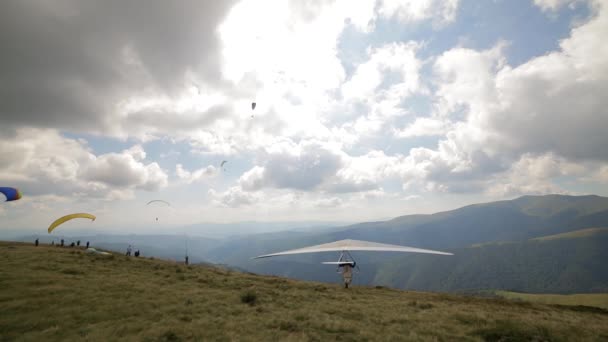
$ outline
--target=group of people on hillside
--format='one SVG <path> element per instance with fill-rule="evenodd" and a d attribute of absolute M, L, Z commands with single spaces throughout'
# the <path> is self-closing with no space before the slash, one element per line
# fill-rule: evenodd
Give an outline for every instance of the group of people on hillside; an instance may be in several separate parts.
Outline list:
<path fill-rule="evenodd" d="M 132 251 L 132 247 L 130 244 L 127 249 L 126 256 L 131 256 Z M 140 252 L 139 249 L 136 249 L 134 253 L 135 258 L 140 256 Z"/>
<path fill-rule="evenodd" d="M 80 246 L 81 242 L 82 241 L 78 240 L 75 242 L 71 242 L 69 246 L 70 247 Z M 60 247 L 64 247 L 65 245 L 65 240 L 62 238 L 60 241 Z M 39 246 L 39 238 L 36 238 L 35 241 L 35 245 L 36 247 Z M 88 240 L 86 243 L 86 248 L 89 248 L 90 244 L 90 243 Z M 53 246 L 55 245 L 55 241 L 53 239 L 51 242 L 51 246 Z"/>

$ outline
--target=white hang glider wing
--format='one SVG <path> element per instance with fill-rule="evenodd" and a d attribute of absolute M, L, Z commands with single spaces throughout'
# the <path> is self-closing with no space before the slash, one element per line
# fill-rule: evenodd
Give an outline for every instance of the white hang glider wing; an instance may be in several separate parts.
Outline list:
<path fill-rule="evenodd" d="M 443 252 L 432 250 L 403 246 L 358 240 L 346 239 L 324 244 L 296 249 L 270 254 L 254 257 L 253 259 L 295 254 L 327 252 L 338 251 L 336 252 L 363 251 L 373 251 L 396 252 L 402 252 L 421 253 L 445 255 L 454 255 L 451 253 Z"/>

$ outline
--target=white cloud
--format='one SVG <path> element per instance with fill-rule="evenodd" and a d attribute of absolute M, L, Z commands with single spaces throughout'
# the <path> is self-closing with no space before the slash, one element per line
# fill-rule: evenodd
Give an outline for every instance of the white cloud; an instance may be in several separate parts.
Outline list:
<path fill-rule="evenodd" d="M 340 206 L 343 202 L 341 198 L 336 197 L 332 197 L 330 198 L 326 198 L 316 201 L 315 206 L 322 208 L 331 208 Z"/>
<path fill-rule="evenodd" d="M 140 189 L 150 191 L 156 191 L 167 185 L 167 176 L 156 162 L 150 163 L 146 165 L 135 159 L 130 150 L 126 150 L 121 153 L 113 153 L 105 154 L 93 159 L 88 165 L 80 166 L 81 168 L 79 176 L 86 181 L 102 183 L 111 187 Z"/>
<path fill-rule="evenodd" d="M 284 144 L 280 146 L 274 146 L 272 150 L 268 150 L 263 158 L 263 167 L 258 166 L 243 174 L 239 182 L 247 191 L 258 190 L 264 187 L 277 188 L 286 188 L 310 191 L 318 188 L 336 173 L 343 163 L 341 154 L 321 144 L 310 142 L 305 142 L 297 145 L 291 144 Z"/>
<path fill-rule="evenodd" d="M 132 195 L 133 190 L 155 191 L 167 186 L 167 176 L 156 162 L 144 163 L 145 152 L 141 146 L 136 145 L 120 153 L 111 153 L 95 156 L 83 142 L 63 137 L 53 130 L 19 129 L 14 136 L 9 139 L 4 138 L 0 144 L 0 157 L 6 161 L 0 164 L 0 178 L 8 180 L 18 185 L 26 192 L 32 195 L 43 195 L 47 194 L 126 198 Z"/>
<path fill-rule="evenodd" d="M 420 73 L 422 62 L 415 56 L 421 44 L 413 42 L 387 44 L 381 47 L 367 50 L 368 58 L 365 62 L 358 65 L 352 77 L 342 85 L 341 91 L 348 110 L 344 111 L 335 117 L 341 116 L 348 120 L 338 128 L 341 134 L 346 136 L 346 141 L 352 143 L 363 136 L 370 136 L 380 131 L 398 117 L 409 114 L 403 105 L 403 101 L 414 94 L 422 94 L 428 91 L 422 83 Z"/>
<path fill-rule="evenodd" d="M 502 193 L 561 191 L 550 180 L 538 181 L 544 177 L 528 178 L 522 175 L 547 172 L 558 164 L 562 167 L 608 160 L 606 149 L 608 139 L 602 130 L 608 120 L 608 100 L 603 94 L 608 92 L 608 51 L 600 40 L 608 30 L 608 16 L 605 6 L 596 6 L 597 11 L 588 23 L 573 29 L 570 37 L 562 41 L 560 50 L 535 58 L 514 68 L 507 65 L 503 53 L 506 44 L 500 42 L 493 48 L 483 51 L 455 48 L 444 53 L 436 60 L 434 67 L 437 85 L 436 100 L 437 114 L 456 121 L 436 149 L 416 148 L 395 167 L 401 174 L 407 187 L 416 184 L 434 191 L 456 191 L 463 188 L 478 191 L 488 186 L 487 181 L 495 175 L 506 172 L 523 176 L 508 179 L 514 184 Z"/>
<path fill-rule="evenodd" d="M 219 169 L 212 165 L 207 165 L 209 166 L 191 172 L 183 168 L 182 164 L 177 164 L 175 173 L 178 178 L 183 181 L 189 184 L 205 180 L 213 177 L 217 175 L 219 171 Z"/>
<path fill-rule="evenodd" d="M 253 193 L 245 191 L 243 191 L 240 187 L 236 186 L 230 188 L 226 191 L 222 193 L 219 193 L 212 189 L 208 191 L 208 192 L 212 199 L 214 204 L 226 207 L 235 208 L 252 205 L 260 201 L 261 195 L 257 193 Z"/>
<path fill-rule="evenodd" d="M 488 193 L 502 197 L 509 197 L 530 194 L 542 195 L 555 193 L 562 194 L 569 192 L 554 183 L 554 179 L 561 176 L 576 175 L 581 174 L 586 171 L 584 167 L 578 164 L 571 163 L 562 158 L 547 152 L 547 154 L 536 156 L 529 154 L 525 154 L 517 161 L 512 166 L 507 172 L 498 175 L 489 182 Z"/>
<path fill-rule="evenodd" d="M 418 118 L 412 123 L 403 129 L 404 130 L 395 131 L 395 135 L 401 138 L 405 138 L 427 136 L 442 136 L 446 134 L 449 129 L 449 124 L 444 121 L 445 120 L 431 118 L 421 117 L 423 118 Z"/>
<path fill-rule="evenodd" d="M 459 0 L 381 0 L 378 11 L 381 16 L 389 18 L 393 16 L 403 22 L 415 22 L 430 19 L 438 26 L 442 26 L 455 20 L 458 8 Z"/>
<path fill-rule="evenodd" d="M 572 7 L 576 4 L 581 2 L 584 0 L 533 0 L 534 4 L 539 7 L 545 12 L 554 12 L 566 5 L 568 5 Z"/>
<path fill-rule="evenodd" d="M 363 102 L 367 102 L 374 97 L 378 88 L 388 76 L 398 76 L 399 82 L 392 81 L 400 85 L 401 95 L 404 97 L 419 90 L 420 86 L 420 79 L 419 72 L 422 63 L 416 57 L 416 53 L 420 46 L 414 42 L 396 43 L 388 44 L 379 48 L 371 49 L 367 50 L 368 60 L 358 66 L 350 80 L 343 85 L 341 89 L 346 100 L 357 100 Z"/>
<path fill-rule="evenodd" d="M 445 116 L 459 109 L 460 106 L 468 106 L 470 111 L 473 115 L 488 110 L 487 104 L 496 99 L 495 86 L 495 73 L 506 63 L 502 52 L 506 46 L 505 42 L 501 42 L 489 50 L 479 51 L 459 47 L 448 50 L 438 57 L 434 64 L 433 69 L 437 86 L 436 96 L 439 100 L 436 105 L 439 115 Z"/>

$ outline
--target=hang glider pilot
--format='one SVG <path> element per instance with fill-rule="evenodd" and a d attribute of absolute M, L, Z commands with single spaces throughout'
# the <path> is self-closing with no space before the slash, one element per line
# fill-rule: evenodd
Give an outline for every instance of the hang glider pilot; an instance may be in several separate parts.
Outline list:
<path fill-rule="evenodd" d="M 342 267 L 342 273 L 344 285 L 345 288 L 349 288 L 348 287 L 352 281 L 353 275 L 352 269 L 354 266 L 354 262 L 352 267 L 350 264 L 347 264 L 341 265 L 338 267 Z"/>

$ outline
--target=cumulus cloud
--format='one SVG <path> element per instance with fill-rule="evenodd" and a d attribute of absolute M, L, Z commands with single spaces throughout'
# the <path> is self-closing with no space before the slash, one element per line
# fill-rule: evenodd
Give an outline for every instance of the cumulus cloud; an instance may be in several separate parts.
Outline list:
<path fill-rule="evenodd" d="M 85 166 L 79 175 L 85 180 L 102 183 L 112 187 L 126 188 L 130 187 L 150 191 L 156 191 L 167 185 L 167 176 L 156 162 L 145 165 L 139 161 L 131 154 L 128 149 L 122 153 L 111 153 L 102 155 L 92 160 L 90 164 Z"/>
<path fill-rule="evenodd" d="M 246 191 L 258 191 L 264 189 L 289 189 L 306 192 L 341 193 L 354 193 L 371 191 L 379 188 L 381 182 L 391 177 L 396 177 L 395 165 L 399 158 L 386 156 L 382 151 L 374 151 L 358 156 L 351 156 L 339 149 L 312 141 L 305 141 L 295 145 L 289 144 L 266 151 L 265 156 L 259 160 L 260 164 L 245 172 L 239 179 L 239 185 Z"/>
<path fill-rule="evenodd" d="M 509 197 L 528 194 L 544 195 L 554 193 L 565 194 L 569 192 L 555 184 L 551 181 L 559 176 L 580 175 L 587 171 L 582 165 L 571 163 L 566 160 L 551 153 L 536 156 L 528 153 L 521 156 L 519 160 L 515 162 L 507 172 L 501 174 L 491 181 L 488 187 L 488 192 L 493 195 L 497 195 L 501 197 Z"/>
<path fill-rule="evenodd" d="M 224 192 L 218 192 L 212 189 L 208 191 L 214 204 L 226 207 L 235 208 L 244 206 L 248 206 L 254 204 L 260 200 L 261 196 L 260 194 L 243 191 L 240 186 L 235 186 L 230 188 Z"/>
<path fill-rule="evenodd" d="M 505 43 L 500 42 L 491 49 L 479 51 L 457 47 L 445 52 L 434 63 L 434 73 L 436 80 L 436 115 L 457 121 L 438 144 L 438 149 L 415 148 L 395 166 L 408 186 L 419 182 L 432 190 L 455 191 L 463 189 L 479 191 L 489 186 L 487 182 L 493 175 L 507 173 L 522 174 L 552 169 L 550 161 L 560 160 L 559 165 L 583 164 L 608 160 L 606 135 L 602 133 L 603 124 L 608 121 L 608 103 L 602 94 L 608 91 L 608 49 L 597 48 L 608 27 L 608 14 L 604 5 L 595 7 L 597 11 L 588 22 L 572 30 L 570 37 L 561 41 L 559 50 L 532 59 L 516 67 L 509 67 L 504 56 Z M 504 193 L 524 192 L 520 189 L 537 192 L 560 190 L 550 184 L 550 177 L 546 174 L 544 185 L 535 180 L 526 181 L 527 177 L 511 178 L 516 189 L 507 189 Z M 546 156 L 535 158 L 531 165 L 530 156 Z M 527 165 L 526 171 L 520 171 Z"/>
<path fill-rule="evenodd" d="M 267 151 L 263 163 L 263 167 L 255 167 L 241 176 L 239 182 L 245 190 L 254 191 L 265 187 L 280 188 L 288 188 L 300 190 L 315 190 L 335 174 L 342 164 L 342 155 L 320 144 L 307 142 L 299 145 L 285 144 L 281 147 L 276 146 L 271 150 Z"/>
<path fill-rule="evenodd" d="M 341 198 L 335 197 L 330 197 L 332 198 L 327 198 L 321 199 L 315 202 L 315 206 L 322 208 L 329 208 L 341 206 L 343 202 Z"/>
<path fill-rule="evenodd" d="M 0 94 L 0 125 L 5 126 L 28 126 L 67 129 L 74 131 L 125 134 L 136 122 L 125 121 L 120 106 L 136 97 L 173 97 L 186 87 L 192 77 L 201 83 L 221 86 L 219 43 L 215 29 L 231 5 L 230 1 L 218 3 L 211 1 L 183 1 L 172 3 L 161 1 L 124 3 L 115 1 L 88 3 L 67 0 L 44 3 L 12 1 L 4 4 L 0 17 L 0 36 L 4 52 L 0 58 L 0 86 L 3 90 Z M 141 114 L 137 120 L 143 120 L 150 116 Z"/>
<path fill-rule="evenodd" d="M 344 101 L 356 106 L 361 106 L 368 109 L 368 114 L 360 117 L 354 122 L 343 126 L 353 129 L 358 133 L 365 133 L 369 126 L 376 123 L 380 124 L 370 130 L 377 131 L 389 118 L 406 114 L 402 104 L 403 100 L 415 93 L 422 93 L 426 90 L 421 81 L 420 70 L 423 62 L 416 57 L 416 53 L 421 45 L 412 41 L 407 43 L 392 43 L 367 51 L 368 59 L 364 62 L 358 65 L 350 79 L 344 83 L 341 89 Z"/>
<path fill-rule="evenodd" d="M 539 7 L 544 11 L 546 12 L 559 10 L 562 7 L 566 5 L 573 6 L 578 3 L 582 2 L 582 0 L 533 0 L 534 4 Z"/>
<path fill-rule="evenodd" d="M 176 164 L 176 176 L 181 180 L 189 184 L 211 178 L 212 177 L 218 174 L 218 168 L 212 165 L 207 165 L 209 166 L 191 172 L 183 168 L 182 164 Z"/>
<path fill-rule="evenodd" d="M 414 22 L 424 20 L 431 18 L 437 26 L 442 26 L 453 21 L 456 17 L 459 1 L 460 0 L 382 0 L 379 3 L 379 14 L 384 17 L 395 17 L 403 22 Z"/>
<path fill-rule="evenodd" d="M 402 130 L 395 131 L 395 135 L 401 138 L 405 138 L 425 136 L 442 136 L 446 134 L 449 128 L 449 124 L 444 121 L 445 120 L 431 118 L 421 117 L 423 118 L 418 118 L 413 122 Z"/>
<path fill-rule="evenodd" d="M 63 137 L 53 130 L 27 129 L 19 129 L 11 139 L 1 139 L 0 146 L 0 177 L 20 186 L 26 193 L 34 195 L 79 195 L 97 197 L 113 197 L 126 198 L 134 190 L 155 191 L 167 186 L 167 174 L 154 162 L 145 163 L 145 152 L 141 146 L 136 145 L 119 153 L 96 155 L 81 141 Z"/>

